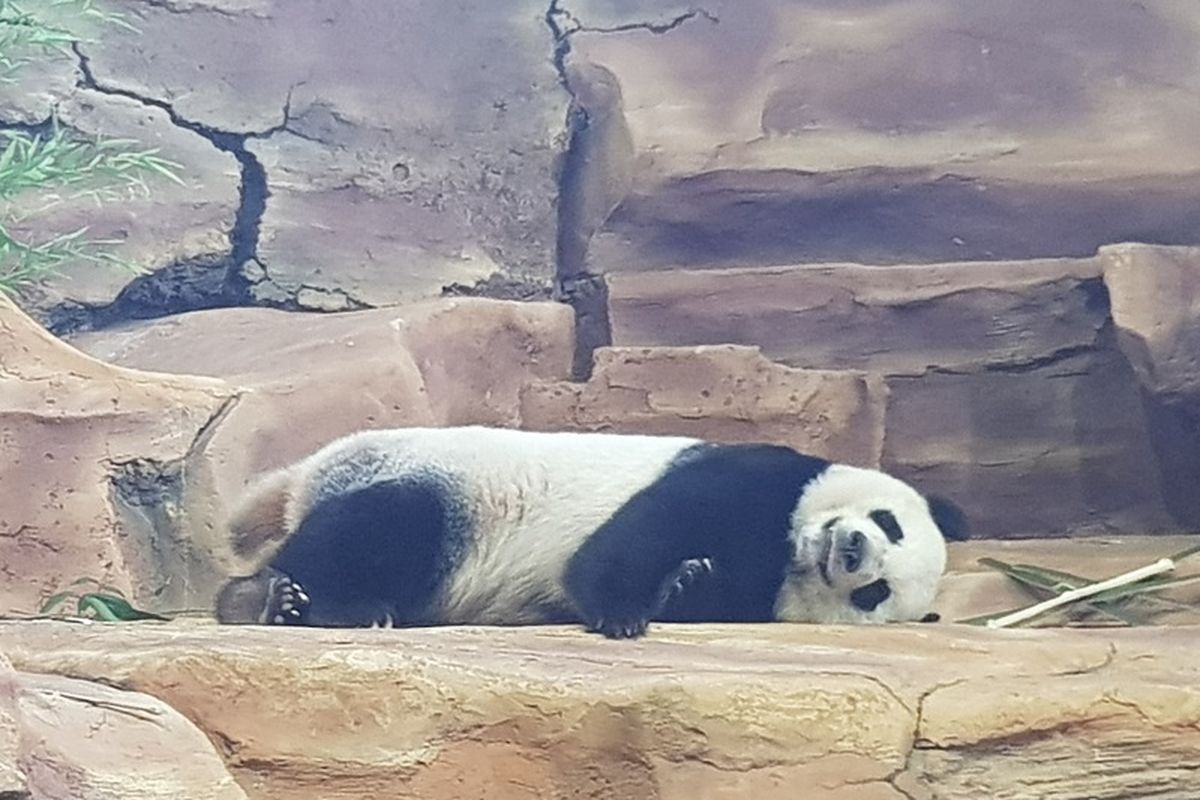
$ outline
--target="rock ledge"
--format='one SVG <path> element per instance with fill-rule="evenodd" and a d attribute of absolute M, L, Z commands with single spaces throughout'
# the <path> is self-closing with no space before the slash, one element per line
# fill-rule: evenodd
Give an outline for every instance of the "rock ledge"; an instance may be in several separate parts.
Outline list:
<path fill-rule="evenodd" d="M 17 668 L 98 680 L 158 697 L 198 724 L 225 756 L 231 771 L 251 798 L 451 797 L 508 798 L 591 796 L 627 798 L 792 797 L 803 786 L 807 798 L 1001 797 L 1010 798 L 1195 798 L 1200 790 L 1200 627 L 995 632 L 946 624 L 863 629 L 791 625 L 743 626 L 658 626 L 640 642 L 611 642 L 562 628 L 516 629 L 461 628 L 363 631 L 232 629 L 194 623 L 80 626 L 33 622 L 0 624 L 0 646 Z"/>

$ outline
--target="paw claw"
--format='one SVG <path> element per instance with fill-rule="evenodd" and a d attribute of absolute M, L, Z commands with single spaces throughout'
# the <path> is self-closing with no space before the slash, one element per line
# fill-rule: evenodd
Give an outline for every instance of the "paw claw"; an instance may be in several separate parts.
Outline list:
<path fill-rule="evenodd" d="M 309 598 L 298 583 L 286 576 L 274 580 L 269 588 L 263 619 L 271 624 L 303 624 L 309 603 Z"/>

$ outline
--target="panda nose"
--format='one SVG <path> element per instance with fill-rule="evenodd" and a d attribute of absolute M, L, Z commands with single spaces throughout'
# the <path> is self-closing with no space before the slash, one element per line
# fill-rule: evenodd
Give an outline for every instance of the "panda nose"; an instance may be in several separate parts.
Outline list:
<path fill-rule="evenodd" d="M 842 542 L 840 549 L 844 567 L 847 573 L 855 573 L 862 565 L 866 543 L 866 537 L 861 531 L 852 531 Z"/>

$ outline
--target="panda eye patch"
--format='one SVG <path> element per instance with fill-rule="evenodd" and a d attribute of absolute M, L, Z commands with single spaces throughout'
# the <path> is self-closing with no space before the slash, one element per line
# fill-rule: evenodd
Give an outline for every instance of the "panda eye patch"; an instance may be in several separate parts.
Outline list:
<path fill-rule="evenodd" d="M 903 532 L 895 517 L 890 511 L 884 510 L 875 510 L 869 513 L 870 519 L 883 531 L 891 543 L 896 544 L 904 538 Z"/>
<path fill-rule="evenodd" d="M 851 591 L 850 599 L 853 605 L 863 611 L 873 611 L 878 605 L 886 600 L 891 594 L 890 586 L 884 578 Z"/>

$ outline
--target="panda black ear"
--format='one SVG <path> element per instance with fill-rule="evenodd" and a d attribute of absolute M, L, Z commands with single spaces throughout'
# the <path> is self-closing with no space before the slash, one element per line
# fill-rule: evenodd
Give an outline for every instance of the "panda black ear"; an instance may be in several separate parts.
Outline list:
<path fill-rule="evenodd" d="M 962 509 L 955 503 L 943 497 L 935 495 L 929 495 L 927 500 L 933 520 L 941 531 L 945 539 L 949 541 L 963 541 L 969 539 L 969 528 L 967 518 Z"/>

